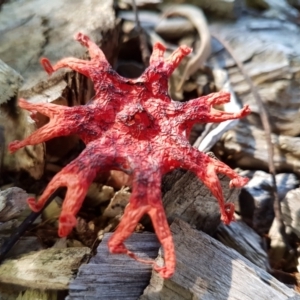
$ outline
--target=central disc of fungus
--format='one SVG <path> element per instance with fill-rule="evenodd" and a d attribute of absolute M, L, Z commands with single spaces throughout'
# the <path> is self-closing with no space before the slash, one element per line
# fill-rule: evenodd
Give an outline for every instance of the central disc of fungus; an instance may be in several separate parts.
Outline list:
<path fill-rule="evenodd" d="M 49 103 L 32 104 L 22 99 L 18 100 L 20 107 L 33 112 L 37 111 L 50 118 L 49 123 L 39 129 L 22 141 L 14 141 L 9 146 L 9 150 L 13 152 L 27 145 L 32 145 L 44 142 L 55 137 L 77 134 L 87 146 L 78 157 L 54 176 L 37 202 L 32 198 L 28 199 L 28 204 L 33 211 L 39 211 L 53 192 L 60 186 L 67 186 L 67 191 L 59 221 L 59 236 L 63 237 L 68 235 L 76 224 L 76 216 L 86 195 L 88 189 L 98 172 L 113 170 L 121 170 L 132 177 L 132 196 L 119 225 L 107 244 L 112 253 L 125 253 L 134 258 L 138 259 L 133 253 L 126 249 L 124 242 L 131 234 L 144 214 L 149 214 L 158 238 L 164 249 L 165 266 L 159 267 L 153 262 L 155 270 L 164 278 L 170 278 L 175 270 L 175 253 L 172 237 L 161 200 L 161 179 L 164 174 L 175 168 L 182 168 L 193 172 L 202 180 L 219 202 L 222 222 L 229 224 L 233 217 L 234 208 L 232 203 L 224 204 L 221 186 L 216 173 L 222 173 L 231 178 L 230 187 L 241 187 L 247 183 L 247 179 L 239 176 L 225 164 L 202 153 L 191 146 L 187 138 L 194 123 L 221 122 L 227 120 L 240 118 L 250 113 L 248 105 L 235 114 L 216 110 L 211 107 L 230 101 L 230 94 L 223 92 L 212 94 L 183 103 L 171 100 L 168 94 L 168 78 L 184 57 L 192 51 L 189 47 L 181 46 L 165 59 L 163 45 L 155 43 L 149 66 L 139 78 L 133 80 L 124 78 L 117 74 L 108 63 L 102 51 L 86 36 L 80 33 L 75 37 L 83 46 L 87 47 L 91 60 L 87 61 L 74 58 L 64 58 L 53 66 L 45 57 L 40 61 L 49 75 L 58 69 L 67 67 L 88 77 L 93 81 L 96 94 L 92 101 L 85 105 L 72 107 L 65 107 Z"/>

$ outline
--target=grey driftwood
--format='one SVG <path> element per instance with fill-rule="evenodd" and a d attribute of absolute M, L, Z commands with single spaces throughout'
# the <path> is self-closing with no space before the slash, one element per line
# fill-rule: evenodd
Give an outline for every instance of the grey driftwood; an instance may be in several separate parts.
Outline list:
<path fill-rule="evenodd" d="M 126 255 L 118 255 L 110 254 L 107 247 L 107 242 L 111 234 L 106 234 L 97 249 L 97 254 L 91 259 L 89 263 L 81 266 L 75 280 L 70 284 L 68 300 L 95 299 L 115 300 L 120 299 L 130 300 L 136 299 L 142 294 L 143 290 L 149 282 L 151 274 L 151 265 L 143 264 L 136 261 L 130 258 Z M 156 238 L 155 234 L 145 232 L 141 234 L 135 233 L 126 241 L 126 246 L 140 257 L 144 259 L 153 259 L 158 255 L 159 244 Z"/>
<path fill-rule="evenodd" d="M 294 291 L 278 281 L 262 269 L 256 266 L 234 250 L 230 249 L 211 237 L 200 231 L 194 229 L 186 223 L 180 220 L 176 219 L 171 226 L 171 230 L 173 234 L 177 258 L 177 265 L 175 274 L 171 279 L 165 280 L 160 277 L 157 273 L 153 271 L 151 280 L 149 286 L 145 289 L 144 294 L 138 299 L 143 300 L 151 300 L 168 299 L 177 300 L 190 299 L 213 300 L 246 300 L 259 299 L 270 300 L 276 299 L 280 300 L 289 299 L 300 299 L 300 296 Z M 163 264 L 163 259 L 160 255 L 157 260 L 158 264 Z"/>
<path fill-rule="evenodd" d="M 207 187 L 193 173 L 182 170 L 176 170 L 171 173 L 166 175 L 163 181 L 163 201 L 166 213 L 169 223 L 171 223 L 175 218 L 179 218 L 187 222 L 192 226 L 209 234 L 213 234 L 220 223 L 220 211 L 218 202 Z M 239 188 L 231 189 L 229 187 L 229 178 L 223 175 L 219 175 L 220 180 L 224 196 L 226 202 L 234 202 L 237 200 L 240 190 Z"/>

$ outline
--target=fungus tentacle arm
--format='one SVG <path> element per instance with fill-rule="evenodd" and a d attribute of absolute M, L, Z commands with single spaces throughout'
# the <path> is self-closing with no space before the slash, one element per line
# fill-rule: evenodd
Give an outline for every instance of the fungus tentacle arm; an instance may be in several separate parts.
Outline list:
<path fill-rule="evenodd" d="M 87 37 L 80 33 L 75 37 L 82 45 L 88 48 L 91 60 L 87 61 L 71 58 L 63 59 L 53 66 L 47 59 L 42 60 L 46 70 L 49 74 L 62 67 L 68 67 L 90 77 L 94 83 L 95 95 L 88 104 L 69 108 L 51 104 L 30 104 L 21 99 L 20 106 L 28 110 L 37 111 L 50 117 L 50 122 L 22 141 L 14 141 L 9 146 L 10 151 L 15 151 L 21 147 L 39 143 L 55 137 L 74 133 L 78 134 L 86 145 L 86 149 L 73 161 L 53 177 L 42 195 L 37 202 L 31 197 L 28 201 L 31 208 L 36 211 L 41 209 L 51 194 L 60 186 L 67 186 L 67 191 L 59 221 L 59 236 L 67 236 L 76 224 L 76 216 L 81 206 L 89 186 L 98 172 L 109 170 L 124 170 L 131 178 L 133 191 L 128 205 L 118 227 L 109 241 L 109 247 L 112 253 L 124 253 L 140 261 L 153 264 L 155 269 L 165 278 L 171 277 L 175 270 L 175 253 L 171 234 L 161 200 L 161 178 L 163 174 L 173 169 L 180 167 L 194 172 L 212 192 L 219 202 L 222 220 L 227 224 L 233 219 L 234 205 L 225 203 L 217 173 L 222 173 L 231 178 L 230 187 L 242 187 L 248 180 L 241 177 L 220 161 L 215 160 L 195 149 L 189 144 L 187 136 L 194 122 L 218 122 L 243 117 L 251 112 L 247 106 L 239 112 L 232 113 L 217 111 L 211 106 L 227 102 L 231 99 L 228 94 L 220 92 L 183 103 L 177 103 L 171 100 L 168 94 L 168 78 L 181 61 L 192 50 L 185 46 L 181 46 L 165 59 L 163 45 L 156 44 L 150 60 L 150 65 L 140 77 L 134 80 L 121 77 L 111 68 L 100 49 Z M 125 247 L 124 242 L 131 234 L 140 220 L 146 213 L 150 216 L 156 233 L 164 249 L 165 266 L 161 268 L 155 265 L 153 261 L 143 261 Z"/>

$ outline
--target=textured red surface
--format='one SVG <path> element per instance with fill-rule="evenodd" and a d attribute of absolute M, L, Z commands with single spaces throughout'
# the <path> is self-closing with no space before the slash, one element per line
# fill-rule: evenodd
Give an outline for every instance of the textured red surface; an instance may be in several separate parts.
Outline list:
<path fill-rule="evenodd" d="M 148 214 L 152 220 L 155 231 L 164 249 L 165 267 L 159 267 L 154 264 L 154 268 L 165 278 L 172 276 L 175 269 L 175 253 L 171 233 L 166 218 L 161 199 L 161 179 L 164 174 L 175 168 L 183 168 L 194 172 L 212 192 L 219 202 L 222 220 L 226 225 L 233 219 L 234 204 L 225 204 L 217 173 L 223 173 L 231 178 L 230 187 L 240 187 L 247 183 L 247 179 L 240 177 L 226 165 L 198 151 L 189 144 L 187 137 L 194 123 L 220 122 L 231 119 L 241 118 L 251 112 L 247 106 L 237 113 L 224 112 L 213 109 L 212 105 L 230 101 L 230 95 L 224 92 L 212 94 L 183 103 L 172 101 L 168 94 L 168 78 L 181 61 L 192 50 L 185 46 L 181 46 L 168 58 L 164 59 L 164 47 L 160 44 L 155 44 L 150 61 L 150 65 L 140 77 L 134 80 L 121 77 L 110 66 L 101 50 L 85 35 L 78 33 L 75 38 L 83 45 L 88 48 L 91 60 L 87 61 L 74 58 L 61 59 L 54 67 L 45 57 L 40 61 L 49 74 L 61 68 L 68 67 L 90 78 L 94 83 L 96 95 L 90 102 L 83 106 L 67 107 L 50 104 L 31 104 L 22 99 L 18 100 L 20 107 L 33 112 L 37 111 L 49 117 L 50 122 L 22 141 L 14 141 L 9 146 L 9 150 L 13 152 L 25 146 L 40 143 L 55 137 L 76 134 L 85 142 L 86 148 L 80 155 L 53 178 L 37 202 L 33 198 L 27 199 L 32 211 L 39 211 L 44 205 L 49 196 L 60 186 L 67 186 L 67 191 L 59 221 L 59 235 L 63 237 L 68 235 L 76 224 L 76 217 L 90 185 L 98 172 L 110 170 L 121 170 L 131 176 L 133 189 L 129 204 L 119 225 L 108 244 L 110 251 L 114 253 L 125 253 L 138 260 L 136 256 L 125 247 L 124 242 L 131 234 L 144 214 Z"/>

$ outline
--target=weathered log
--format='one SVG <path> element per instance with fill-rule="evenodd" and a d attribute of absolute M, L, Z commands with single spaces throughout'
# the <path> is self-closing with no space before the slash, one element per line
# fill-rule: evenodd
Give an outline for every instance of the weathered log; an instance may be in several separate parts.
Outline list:
<path fill-rule="evenodd" d="M 163 201 L 166 213 L 169 223 L 171 223 L 175 218 L 179 218 L 187 222 L 192 226 L 209 234 L 213 234 L 220 223 L 220 211 L 218 202 L 207 187 L 200 181 L 198 177 L 191 172 L 187 172 L 183 170 L 176 170 L 171 173 L 166 175 L 163 181 Z M 219 175 L 224 197 L 226 202 L 235 202 L 237 201 L 240 190 L 236 188 L 232 189 L 229 188 L 229 178 L 223 175 Z"/>
<path fill-rule="evenodd" d="M 246 259 L 234 250 L 229 248 L 202 232 L 194 229 L 189 225 L 181 220 L 176 219 L 171 226 L 174 240 L 177 258 L 177 266 L 176 271 L 173 277 L 167 280 L 162 279 L 154 270 L 149 286 L 145 290 L 143 295 L 138 299 L 143 300 L 170 299 L 174 300 L 191 299 L 237 300 L 244 299 L 300 299 L 300 295 L 275 279 L 265 271 L 261 269 Z M 157 260 L 158 264 L 163 264 L 163 259 L 160 255 Z"/>
<path fill-rule="evenodd" d="M 6 259 L 0 266 L 0 286 L 3 284 L 9 284 L 19 288 L 19 287 L 46 290 L 67 290 L 70 282 L 74 277 L 74 273 L 79 267 L 81 263 L 85 261 L 90 253 L 90 249 L 86 247 L 77 247 L 79 248 L 51 249 L 43 250 L 22 255 L 14 259 Z"/>
<path fill-rule="evenodd" d="M 106 234 L 97 249 L 97 254 L 91 259 L 89 263 L 81 266 L 79 270 L 78 275 L 74 281 L 70 284 L 68 300 L 77 300 L 85 298 L 91 299 L 136 299 L 140 296 L 150 280 L 152 265 L 144 264 L 131 259 L 126 255 L 121 255 L 110 254 L 107 247 L 107 242 L 111 234 Z M 129 249 L 137 254 L 140 258 L 145 259 L 149 258 L 153 259 L 158 255 L 159 244 L 156 238 L 155 234 L 145 232 L 141 234 L 135 233 L 126 241 L 126 245 Z"/>
<path fill-rule="evenodd" d="M 264 249 L 262 247 L 262 239 L 253 229 L 247 226 L 243 221 L 239 220 L 234 222 L 227 226 L 221 223 L 217 228 L 216 237 L 223 244 L 235 250 L 246 258 L 254 264 L 263 269 L 267 271 L 269 267 L 268 256 Z"/>
<path fill-rule="evenodd" d="M 264 131 L 259 129 L 244 122 L 240 122 L 235 128 L 225 133 L 222 138 L 222 143 L 217 144 L 214 149 L 216 154 L 221 154 L 230 161 L 242 168 L 249 169 L 268 169 L 268 156 L 266 148 L 266 140 Z M 288 172 L 300 174 L 300 138 L 288 136 L 272 134 L 272 140 L 274 148 L 274 162 L 277 172 Z"/>

